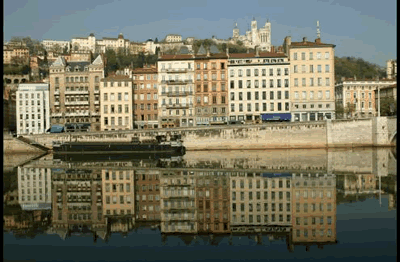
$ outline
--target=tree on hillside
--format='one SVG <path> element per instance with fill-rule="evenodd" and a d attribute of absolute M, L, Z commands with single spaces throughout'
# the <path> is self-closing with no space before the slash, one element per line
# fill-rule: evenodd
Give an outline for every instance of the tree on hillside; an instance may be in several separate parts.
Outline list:
<path fill-rule="evenodd" d="M 62 47 L 58 44 L 56 44 L 52 46 L 51 51 L 56 54 L 61 54 L 62 50 Z"/>
<path fill-rule="evenodd" d="M 350 57 L 335 57 L 335 77 L 336 81 L 340 81 L 342 77 L 348 78 L 352 78 L 356 77 L 357 79 L 361 79 L 365 78 L 368 79 L 372 79 L 376 77 L 383 78 L 385 77 L 386 70 L 375 64 L 367 62 L 360 58 Z"/>
<path fill-rule="evenodd" d="M 156 36 L 154 43 L 158 43 L 158 38 Z"/>
<path fill-rule="evenodd" d="M 66 46 L 68 45 L 64 46 L 62 54 L 65 55 L 69 54 L 68 53 L 68 46 Z"/>
<path fill-rule="evenodd" d="M 355 105 L 351 103 L 347 103 L 346 107 L 344 108 L 344 112 L 346 116 L 346 118 L 352 118 L 354 115 L 355 109 Z"/>
<path fill-rule="evenodd" d="M 345 109 L 342 104 L 343 103 L 336 103 L 335 106 L 335 111 L 336 119 L 343 119 L 344 117 Z"/>
<path fill-rule="evenodd" d="M 382 97 L 380 100 L 380 108 L 381 116 L 390 116 L 397 115 L 397 104 L 393 97 Z"/>

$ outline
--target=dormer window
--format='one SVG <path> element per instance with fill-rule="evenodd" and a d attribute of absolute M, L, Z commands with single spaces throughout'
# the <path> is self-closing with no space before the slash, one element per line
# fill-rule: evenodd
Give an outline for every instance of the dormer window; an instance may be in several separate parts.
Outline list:
<path fill-rule="evenodd" d="M 87 71 L 89 71 L 89 68 L 86 66 L 84 70 Z"/>
<path fill-rule="evenodd" d="M 66 69 L 67 72 L 70 72 L 70 68 L 69 65 Z"/>
<path fill-rule="evenodd" d="M 74 69 L 75 72 L 78 72 L 80 68 L 79 66 L 76 66 Z"/>

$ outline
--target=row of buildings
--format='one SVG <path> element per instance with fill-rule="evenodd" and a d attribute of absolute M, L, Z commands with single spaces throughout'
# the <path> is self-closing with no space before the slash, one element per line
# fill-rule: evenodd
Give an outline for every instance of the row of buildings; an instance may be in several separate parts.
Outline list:
<path fill-rule="evenodd" d="M 207 50 L 202 46 L 196 54 L 164 55 L 160 54 L 157 64 L 131 70 L 125 70 L 125 75 L 110 75 L 106 77 L 104 71 L 105 61 L 101 55 L 93 59 L 87 52 L 76 51 L 65 57 L 61 56 L 50 66 L 48 96 L 40 105 L 48 106 L 47 113 L 39 122 L 32 123 L 38 119 L 37 111 L 38 101 L 31 101 L 33 91 L 22 90 L 27 84 L 22 85 L 17 97 L 17 125 L 19 134 L 31 133 L 33 124 L 37 127 L 41 122 L 42 132 L 50 125 L 61 124 L 83 124 L 90 125 L 92 131 L 126 130 L 137 128 L 152 128 L 183 127 L 222 124 L 232 121 L 245 121 L 251 123 L 257 123 L 275 117 L 291 119 L 293 121 L 311 121 L 335 119 L 335 107 L 338 102 L 346 107 L 348 103 L 356 105 L 355 116 L 364 117 L 376 116 L 375 91 L 379 88 L 396 85 L 396 80 L 366 80 L 358 81 L 346 80 L 335 84 L 334 73 L 334 45 L 324 43 L 318 38 L 312 43 L 305 38 L 300 42 L 292 42 L 290 37 L 285 37 L 282 52 L 261 52 L 257 48 L 255 53 L 221 53 L 214 46 Z M 44 119 L 47 124 L 43 126 Z"/>

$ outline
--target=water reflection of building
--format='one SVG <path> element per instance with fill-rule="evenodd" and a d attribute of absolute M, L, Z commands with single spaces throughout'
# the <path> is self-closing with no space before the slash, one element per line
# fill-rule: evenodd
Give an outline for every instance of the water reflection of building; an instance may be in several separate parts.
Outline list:
<path fill-rule="evenodd" d="M 106 169 L 101 170 L 102 183 L 103 201 L 103 205 L 104 215 L 111 216 L 123 216 L 127 215 L 133 217 L 134 215 L 134 183 L 133 170 Z"/>
<path fill-rule="evenodd" d="M 198 214 L 197 217 L 197 223 L 198 233 L 230 233 L 230 225 L 229 221 L 230 211 L 230 197 L 229 176 L 227 172 L 215 172 L 213 171 L 205 172 L 199 171 L 201 172 L 194 172 L 196 177 L 196 205 Z"/>
<path fill-rule="evenodd" d="M 372 194 L 379 193 L 379 190 L 377 188 L 377 176 L 373 174 L 346 174 L 342 175 L 337 175 L 337 189 L 346 196 L 348 195 L 361 194 Z"/>
<path fill-rule="evenodd" d="M 292 202 L 294 206 L 292 211 L 293 217 L 292 221 L 293 225 L 292 241 L 294 245 L 299 244 L 310 245 L 314 244 L 321 245 L 332 243 L 336 243 L 336 180 L 335 175 L 325 174 L 292 174 L 293 184 L 293 198 Z"/>
<path fill-rule="evenodd" d="M 51 209 L 51 173 L 50 168 L 29 168 L 20 166 L 17 171 L 18 173 L 18 187 L 19 203 L 23 210 L 47 210 Z"/>
<path fill-rule="evenodd" d="M 101 170 L 57 169 L 52 169 L 52 227 L 51 231 L 60 235 L 63 239 L 73 233 L 93 233 L 94 236 L 98 236 L 105 238 L 107 230 L 106 220 L 103 214 Z"/>
<path fill-rule="evenodd" d="M 184 233 L 193 233 L 197 232 L 197 226 L 196 219 L 197 215 L 195 202 L 196 200 L 195 188 L 196 184 L 194 173 L 185 171 L 168 171 L 166 170 L 162 172 L 160 180 L 161 212 L 161 233 L 173 233 L 177 232 Z"/>
<path fill-rule="evenodd" d="M 287 226 L 291 225 L 291 178 L 289 174 L 255 173 L 233 172 L 230 179 L 231 189 L 231 226 L 250 225 L 276 225 Z"/>
<path fill-rule="evenodd" d="M 136 221 L 160 221 L 161 217 L 160 216 L 160 171 L 152 169 L 142 169 L 135 171 L 135 192 L 136 196 L 135 203 L 136 211 L 135 213 L 136 217 Z"/>

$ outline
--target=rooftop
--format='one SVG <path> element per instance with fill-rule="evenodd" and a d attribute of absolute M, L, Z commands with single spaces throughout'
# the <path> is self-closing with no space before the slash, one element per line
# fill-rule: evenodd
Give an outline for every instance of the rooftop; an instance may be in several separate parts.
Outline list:
<path fill-rule="evenodd" d="M 291 47 L 334 47 L 337 45 L 322 43 L 320 38 L 318 38 L 314 41 L 316 42 L 304 41 L 304 40 L 301 42 L 291 42 Z"/>
<path fill-rule="evenodd" d="M 131 81 L 131 77 L 130 79 L 129 76 L 121 75 L 111 75 L 107 77 L 100 80 L 104 82 L 105 81 Z"/>
<path fill-rule="evenodd" d="M 263 58 L 287 58 L 287 56 L 283 53 L 264 52 L 260 52 L 258 56 L 258 57 Z M 233 54 L 229 54 L 229 58 L 257 58 L 256 53 L 231 53 Z"/>

